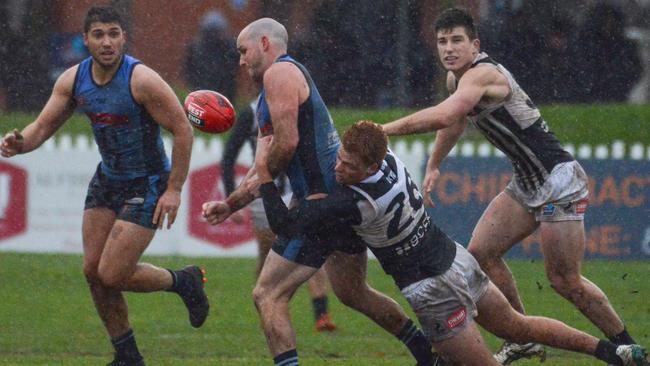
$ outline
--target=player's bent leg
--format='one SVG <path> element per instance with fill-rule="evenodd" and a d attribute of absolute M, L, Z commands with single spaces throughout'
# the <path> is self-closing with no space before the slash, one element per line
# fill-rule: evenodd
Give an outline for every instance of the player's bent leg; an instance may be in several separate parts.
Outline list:
<path fill-rule="evenodd" d="M 130 328 L 128 320 L 127 305 L 120 291 L 105 286 L 100 278 L 98 268 L 104 247 L 115 220 L 115 213 L 109 209 L 101 208 L 92 208 L 84 211 L 82 225 L 82 229 L 84 256 L 84 274 L 98 313 L 111 337 L 117 337 L 127 332 Z"/>
<path fill-rule="evenodd" d="M 84 211 L 82 226 L 84 253 L 84 274 L 88 283 L 97 311 L 105 326 L 115 349 L 115 358 L 109 365 L 119 366 L 123 365 L 136 366 L 144 366 L 144 362 L 135 342 L 135 336 L 129 325 L 127 306 L 126 302 L 120 290 L 107 287 L 103 284 L 98 273 L 99 262 L 106 242 L 115 220 L 115 212 L 105 208 L 91 208 Z"/>
<path fill-rule="evenodd" d="M 532 342 L 541 343 L 553 347 L 593 355 L 598 343 L 598 339 L 581 331 L 570 327 L 558 320 L 542 317 L 522 315 L 511 307 L 502 293 L 498 290 L 494 284 L 490 283 L 487 291 L 477 303 L 478 315 L 474 320 L 488 331 L 502 338 L 522 345 Z M 505 364 L 514 361 L 514 357 L 520 358 L 531 356 L 526 354 L 519 357 L 512 355 L 513 359 L 509 359 Z"/>
<path fill-rule="evenodd" d="M 517 290 L 515 279 L 502 257 L 510 248 L 535 230 L 537 226 L 534 215 L 513 198 L 507 192 L 502 192 L 494 198 L 480 218 L 474 230 L 467 249 L 476 259 L 483 270 L 497 287 L 501 290 L 512 305 L 518 311 L 524 314 L 524 307 Z"/>
<path fill-rule="evenodd" d="M 492 283 L 477 304 L 479 316 L 475 318 L 476 322 L 492 333 L 505 339 L 511 340 L 521 345 L 518 349 L 514 348 L 494 356 L 500 364 L 507 365 L 518 359 L 539 356 L 536 352 L 535 344 L 544 344 L 556 348 L 587 354 L 613 365 L 643 365 L 647 354 L 644 348 L 638 345 L 623 345 L 619 346 L 607 340 L 599 340 L 595 337 L 571 327 L 557 320 L 549 318 L 523 315 L 511 308 L 504 297 Z"/>
<path fill-rule="evenodd" d="M 607 297 L 601 289 L 581 275 L 581 265 L 585 247 L 585 237 L 583 221 L 562 221 L 546 222 L 542 221 L 541 226 L 541 242 L 547 275 L 552 287 L 562 296 L 573 303 L 582 313 L 606 335 L 610 337 L 617 335 L 624 331 L 624 325 L 612 307 Z"/>
<path fill-rule="evenodd" d="M 169 288 L 172 284 L 173 279 L 169 271 L 149 264 L 138 264 L 139 259 L 155 234 L 155 230 L 143 227 L 137 224 L 121 220 L 116 220 L 107 240 L 99 263 L 98 272 L 103 284 L 108 287 L 125 291 L 142 292 L 160 291 Z"/>
<path fill-rule="evenodd" d="M 392 299 L 370 287 L 366 282 L 367 266 L 367 253 L 364 251 L 356 254 L 352 254 L 335 251 L 329 257 L 325 266 L 333 291 L 343 304 L 362 313 L 400 340 L 409 350 L 417 362 L 417 366 L 432 366 L 436 362 L 435 357 L 431 350 L 431 346 L 423 334 L 406 314 L 400 305 Z"/>
<path fill-rule="evenodd" d="M 283 354 L 296 348 L 295 333 L 291 324 L 288 308 L 288 303 L 299 286 L 306 282 L 318 269 L 287 260 L 271 249 L 267 257 L 253 292 L 253 299 L 259 314 L 269 348 L 274 357 Z"/>
<path fill-rule="evenodd" d="M 255 234 L 258 245 L 258 259 L 256 269 L 256 279 L 261 272 L 263 265 L 268 254 L 276 237 L 276 235 L 267 227 L 259 227 L 255 226 L 254 229 Z"/>
<path fill-rule="evenodd" d="M 486 345 L 484 340 L 473 321 L 468 320 L 468 324 L 461 331 L 450 338 L 440 341 L 434 341 L 433 346 L 443 357 L 454 364 L 469 366 L 496 366 L 500 365 L 493 357 Z"/>
<path fill-rule="evenodd" d="M 351 254 L 335 251 L 328 258 L 325 265 L 326 271 L 335 294 L 343 304 L 362 313 L 393 335 L 397 335 L 409 319 L 399 304 L 389 297 L 377 291 L 369 286 L 366 281 L 367 269 L 367 253 Z"/>
<path fill-rule="evenodd" d="M 327 284 L 327 277 L 325 269 L 321 267 L 308 281 L 308 290 L 311 298 L 316 298 L 326 296 L 328 287 Z"/>

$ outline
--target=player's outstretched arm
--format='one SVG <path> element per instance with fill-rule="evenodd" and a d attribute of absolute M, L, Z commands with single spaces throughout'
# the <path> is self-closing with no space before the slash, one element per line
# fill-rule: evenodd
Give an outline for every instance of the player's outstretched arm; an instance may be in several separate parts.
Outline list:
<path fill-rule="evenodd" d="M 484 96 L 492 87 L 500 76 L 503 80 L 498 80 L 499 83 L 506 82 L 504 77 L 497 71 L 491 68 L 479 67 L 466 72 L 460 80 L 457 90 L 442 102 L 435 106 L 427 108 L 392 122 L 383 125 L 384 131 L 389 135 L 403 135 L 416 134 L 437 131 L 451 126 L 462 120 L 468 115 Z M 449 78 L 453 76 L 448 76 L 448 84 Z"/>
<path fill-rule="evenodd" d="M 154 213 L 153 222 L 162 228 L 165 215 L 167 216 L 167 228 L 169 229 L 175 220 L 180 202 L 180 196 L 182 188 L 188 173 L 193 139 L 193 133 L 192 128 L 176 96 L 169 85 L 153 70 L 143 65 L 139 65 L 134 68 L 131 85 L 134 99 L 143 106 L 155 121 L 173 135 L 172 164 L 167 189 L 159 199 Z"/>
<path fill-rule="evenodd" d="M 297 147 L 299 138 L 297 125 L 299 105 L 309 96 L 309 88 L 302 72 L 293 64 L 286 62 L 281 62 L 271 66 L 264 74 L 264 88 L 273 126 L 274 136 L 267 161 L 268 168 L 273 176 L 285 171 Z"/>
<path fill-rule="evenodd" d="M 431 195 L 437 180 L 440 174 L 439 170 L 443 160 L 444 160 L 460 138 L 467 124 L 467 119 L 464 119 L 453 125 L 447 128 L 437 131 L 435 140 L 433 150 L 427 163 L 422 187 L 424 192 L 423 197 L 424 203 L 429 207 L 433 207 L 434 205 Z"/>
<path fill-rule="evenodd" d="M 0 146 L 0 152 L 3 157 L 9 157 L 19 154 L 31 152 L 37 148 L 57 131 L 73 113 L 75 106 L 72 93 L 74 80 L 78 65 L 74 66 L 63 73 L 57 80 L 55 84 L 51 95 L 49 99 L 36 120 L 24 128 L 22 132 L 15 130 L 5 135 Z"/>

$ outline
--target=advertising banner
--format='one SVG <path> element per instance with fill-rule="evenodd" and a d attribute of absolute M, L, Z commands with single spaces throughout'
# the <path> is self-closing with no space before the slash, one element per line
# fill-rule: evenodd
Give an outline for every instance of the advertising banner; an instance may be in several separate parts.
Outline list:
<path fill-rule="evenodd" d="M 650 160 L 585 159 L 579 161 L 589 175 L 589 201 L 585 218 L 585 224 L 587 240 L 585 254 L 586 258 L 650 259 Z M 457 157 L 448 157 L 443 164 L 440 177 L 432 196 L 436 206 L 428 210 L 434 222 L 457 241 L 465 245 L 469 242 L 474 226 L 493 197 L 503 190 L 511 178 L 512 169 L 506 158 L 488 157 Z M 512 257 L 541 257 L 538 231 L 514 247 L 508 254 Z"/>

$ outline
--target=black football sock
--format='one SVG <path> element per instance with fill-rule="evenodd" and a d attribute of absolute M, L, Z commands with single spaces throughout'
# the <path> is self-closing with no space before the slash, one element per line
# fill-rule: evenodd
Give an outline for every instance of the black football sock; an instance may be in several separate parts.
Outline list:
<path fill-rule="evenodd" d="M 292 349 L 292 350 L 287 351 L 275 357 L 274 358 L 274 362 L 275 366 L 297 366 L 299 365 L 298 361 L 298 357 L 296 349 Z"/>
<path fill-rule="evenodd" d="M 189 274 L 181 270 L 175 271 L 170 269 L 166 269 L 171 273 L 173 281 L 172 285 L 169 289 L 165 290 L 169 292 L 174 292 L 182 296 L 187 294 L 189 290 L 190 291 L 192 283 L 192 279 Z"/>
<path fill-rule="evenodd" d="M 432 351 L 431 350 L 431 345 L 424 335 L 410 319 L 409 319 L 400 332 L 395 336 L 407 346 L 409 350 L 417 361 L 418 366 L 426 366 L 433 365 L 434 360 Z"/>
<path fill-rule="evenodd" d="M 628 333 L 626 328 L 624 328 L 624 330 L 620 333 L 614 336 L 608 337 L 609 340 L 613 343 L 617 345 L 627 345 L 636 344 L 635 340 Z"/>
<path fill-rule="evenodd" d="M 126 333 L 118 337 L 111 339 L 111 342 L 116 352 L 116 359 L 129 362 L 140 362 L 143 358 L 139 351 L 136 343 L 134 334 L 132 329 L 129 329 Z"/>
<path fill-rule="evenodd" d="M 322 315 L 327 314 L 328 310 L 328 303 L 327 296 L 321 296 L 323 297 L 314 298 L 313 297 L 312 302 L 315 318 L 317 320 L 319 320 Z"/>
<path fill-rule="evenodd" d="M 176 287 L 177 289 L 178 277 L 176 273 L 176 272 L 170 269 L 165 269 L 171 274 L 172 278 L 172 283 L 171 287 L 164 291 L 173 292 L 177 292 Z"/>
<path fill-rule="evenodd" d="M 622 361 L 616 353 L 617 345 L 607 340 L 600 340 L 597 346 L 594 356 L 600 360 L 604 361 L 611 365 L 623 365 Z"/>

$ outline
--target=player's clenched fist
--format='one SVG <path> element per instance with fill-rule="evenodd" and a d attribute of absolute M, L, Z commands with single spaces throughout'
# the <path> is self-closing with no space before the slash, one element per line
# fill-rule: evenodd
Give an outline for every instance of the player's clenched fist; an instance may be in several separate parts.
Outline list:
<path fill-rule="evenodd" d="M 4 157 L 11 157 L 17 154 L 22 151 L 24 140 L 22 135 L 16 128 L 13 131 L 6 134 L 2 140 L 2 142 L 0 145 L 0 154 Z"/>
<path fill-rule="evenodd" d="M 218 224 L 226 220 L 232 213 L 230 208 L 225 201 L 210 201 L 204 203 L 202 207 L 202 214 L 206 221 L 212 225 Z"/>

